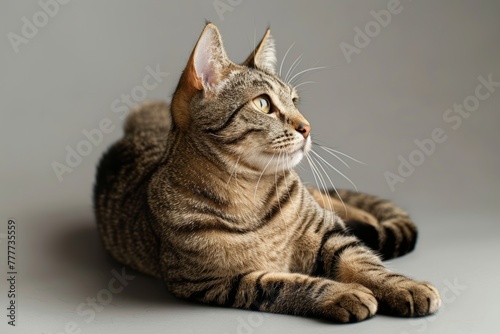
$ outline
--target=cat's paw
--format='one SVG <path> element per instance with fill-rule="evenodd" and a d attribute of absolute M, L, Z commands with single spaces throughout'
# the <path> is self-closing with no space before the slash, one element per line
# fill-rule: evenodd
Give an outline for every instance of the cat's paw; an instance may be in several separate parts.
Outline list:
<path fill-rule="evenodd" d="M 374 316 L 377 310 L 377 300 L 371 291 L 362 285 L 356 284 L 346 284 L 342 289 L 335 292 L 324 301 L 323 308 L 325 317 L 342 323 L 348 323 L 361 321 Z"/>
<path fill-rule="evenodd" d="M 381 290 L 382 294 L 380 299 L 380 312 L 398 316 L 411 317 L 425 316 L 435 313 L 439 308 L 441 304 L 441 299 L 438 291 L 432 284 L 425 282 L 420 282 L 407 279 L 400 282 L 387 286 Z"/>

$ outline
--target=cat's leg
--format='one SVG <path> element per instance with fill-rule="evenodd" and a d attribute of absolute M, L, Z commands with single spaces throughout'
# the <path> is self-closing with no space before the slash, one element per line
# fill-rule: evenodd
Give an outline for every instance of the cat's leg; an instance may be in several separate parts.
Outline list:
<path fill-rule="evenodd" d="M 339 190 L 338 193 L 330 189 L 329 194 L 325 194 L 314 188 L 308 188 L 309 191 L 323 208 L 329 210 L 333 207 L 334 211 L 344 220 L 350 232 L 364 242 L 367 246 L 376 251 L 381 255 L 383 259 L 389 259 L 401 256 L 412 251 L 415 246 L 417 238 L 417 230 L 407 213 L 389 201 L 372 195 L 346 190 Z"/>
<path fill-rule="evenodd" d="M 417 239 L 418 234 L 417 229 L 407 213 L 403 210 L 389 201 L 372 195 L 346 190 L 339 190 L 338 194 L 334 191 L 330 191 L 331 196 L 338 199 L 339 194 L 344 202 L 375 217 L 379 224 L 379 247 L 378 251 L 384 259 L 388 259 L 400 256 L 410 252 L 414 249 Z M 367 235 L 370 233 L 358 220 L 347 223 L 354 235 L 362 234 Z"/>
<path fill-rule="evenodd" d="M 358 283 L 370 289 L 374 294 L 379 304 L 379 310 L 384 313 L 400 316 L 422 316 L 434 313 L 439 307 L 441 303 L 438 290 L 429 283 L 416 281 L 399 274 L 392 272 L 386 268 L 378 257 L 355 237 L 341 230 L 335 230 L 331 232 L 326 232 L 318 251 L 314 268 L 310 275 L 327 277 L 334 280 L 346 283 Z"/>
<path fill-rule="evenodd" d="M 345 222 L 357 221 L 367 223 L 374 227 L 378 227 L 379 221 L 371 214 L 366 211 L 362 210 L 351 205 L 345 202 L 340 201 L 337 196 L 332 196 L 330 193 L 326 194 L 317 189 L 318 188 L 308 187 L 308 191 L 312 194 L 316 201 L 325 209 L 333 211 Z"/>
<path fill-rule="evenodd" d="M 373 316 L 377 309 L 377 302 L 371 291 L 360 284 L 352 283 L 342 283 L 323 278 L 294 273 L 274 272 L 267 272 L 259 271 L 229 277 L 198 279 L 192 281 L 184 279 L 180 281 L 167 283 L 169 290 L 179 297 L 227 307 L 241 308 L 269 312 L 313 317 L 327 319 L 343 323 L 360 321 Z"/>

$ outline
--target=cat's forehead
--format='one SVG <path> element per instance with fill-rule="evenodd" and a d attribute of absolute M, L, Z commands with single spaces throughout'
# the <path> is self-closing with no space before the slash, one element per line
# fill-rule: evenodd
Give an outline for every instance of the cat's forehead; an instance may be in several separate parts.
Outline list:
<path fill-rule="evenodd" d="M 263 91 L 276 94 L 275 95 L 297 97 L 298 95 L 294 87 L 282 81 L 278 76 L 259 70 L 246 68 L 242 68 L 234 71 L 229 75 L 226 86 L 230 89 L 236 89 L 236 88 L 253 91 Z"/>

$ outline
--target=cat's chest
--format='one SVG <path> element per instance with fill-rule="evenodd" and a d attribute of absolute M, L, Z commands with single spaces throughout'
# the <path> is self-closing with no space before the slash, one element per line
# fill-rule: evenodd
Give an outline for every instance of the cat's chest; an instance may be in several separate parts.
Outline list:
<path fill-rule="evenodd" d="M 235 221 L 248 226 L 267 224 L 276 229 L 282 229 L 279 227 L 292 226 L 297 220 L 297 216 L 300 215 L 299 208 L 297 204 L 298 200 L 294 197 L 290 198 L 286 191 L 281 189 L 270 191 L 269 189 L 265 191 L 255 192 L 234 192 L 231 197 L 228 205 L 224 207 L 225 213 L 233 217 Z"/>

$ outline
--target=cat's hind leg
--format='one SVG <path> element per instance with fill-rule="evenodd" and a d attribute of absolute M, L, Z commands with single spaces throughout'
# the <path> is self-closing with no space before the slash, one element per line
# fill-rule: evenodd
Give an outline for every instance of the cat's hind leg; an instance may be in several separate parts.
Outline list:
<path fill-rule="evenodd" d="M 338 193 L 334 190 L 330 190 L 328 194 L 324 194 L 315 188 L 309 188 L 310 192 L 324 209 L 331 209 L 344 220 L 349 231 L 369 247 L 377 252 L 384 259 L 389 259 L 401 256 L 412 251 L 415 246 L 417 238 L 417 230 L 407 213 L 395 205 L 391 202 L 372 195 L 346 190 L 339 190 Z"/>

